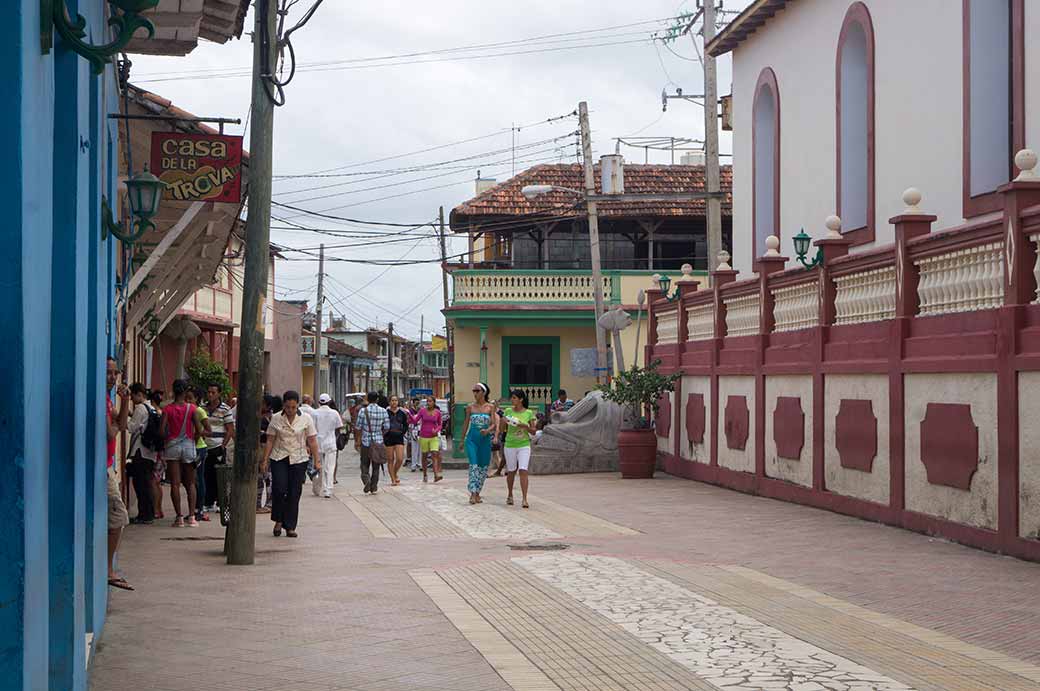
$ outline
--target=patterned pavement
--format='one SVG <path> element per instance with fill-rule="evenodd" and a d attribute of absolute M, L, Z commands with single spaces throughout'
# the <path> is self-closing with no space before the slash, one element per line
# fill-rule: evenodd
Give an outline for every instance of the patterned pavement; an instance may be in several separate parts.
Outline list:
<path fill-rule="evenodd" d="M 402 485 L 365 496 L 352 472 L 341 472 L 335 501 L 303 496 L 299 540 L 272 537 L 268 517 L 258 517 L 257 565 L 228 568 L 222 559 L 219 523 L 205 524 L 197 530 L 133 525 L 125 534 L 119 566 L 138 590 L 112 593 L 107 625 L 95 652 L 90 681 L 95 691 L 123 690 L 129 684 L 158 691 L 265 689 L 367 691 L 410 689 L 551 691 L 716 689 L 725 691 L 771 689 L 798 691 L 993 690 L 1040 689 L 1039 565 L 991 555 L 895 529 L 662 476 L 650 481 L 621 481 L 613 474 L 532 477 L 531 510 L 505 505 L 505 479 L 489 478 L 481 506 L 468 505 L 465 473 L 449 471 L 444 482 L 425 484 L 406 472 Z M 357 458 L 345 451 L 340 468 L 353 469 Z"/>

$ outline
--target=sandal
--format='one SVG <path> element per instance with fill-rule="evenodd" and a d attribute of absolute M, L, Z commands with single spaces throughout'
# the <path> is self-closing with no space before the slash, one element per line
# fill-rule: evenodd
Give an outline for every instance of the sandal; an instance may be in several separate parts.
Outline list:
<path fill-rule="evenodd" d="M 476 503 L 483 503 L 483 501 L 479 494 L 476 497 Z"/>
<path fill-rule="evenodd" d="M 295 530 L 286 530 L 286 536 L 289 538 L 296 538 L 299 536 L 298 535 Z"/>
<path fill-rule="evenodd" d="M 507 505 L 514 505 L 514 501 L 512 496 L 508 496 L 510 497 L 507 497 L 506 502 Z"/>
<path fill-rule="evenodd" d="M 121 589 L 130 591 L 134 591 L 136 589 L 128 583 L 124 578 L 120 577 L 114 577 L 108 579 L 108 585 L 114 587 Z"/>
<path fill-rule="evenodd" d="M 423 482 L 426 483 L 428 482 L 428 477 L 426 473 L 424 471 L 423 478 Z"/>
<path fill-rule="evenodd" d="M 477 501 L 474 495 L 469 496 L 469 504 L 473 505 L 477 503 Z"/>
<path fill-rule="evenodd" d="M 435 479 L 434 482 L 440 482 L 443 478 L 443 476 L 441 475 L 435 475 Z"/>
<path fill-rule="evenodd" d="M 522 508 L 526 509 L 530 508 L 528 503 L 525 499 L 522 504 Z"/>
<path fill-rule="evenodd" d="M 181 528 L 185 527 L 185 522 L 183 517 L 179 516 L 178 515 L 172 525 L 172 527 L 177 528 Z"/>
<path fill-rule="evenodd" d="M 282 532 L 282 524 L 280 523 L 276 523 L 273 529 L 273 534 L 276 538 L 277 537 L 281 536 Z"/>

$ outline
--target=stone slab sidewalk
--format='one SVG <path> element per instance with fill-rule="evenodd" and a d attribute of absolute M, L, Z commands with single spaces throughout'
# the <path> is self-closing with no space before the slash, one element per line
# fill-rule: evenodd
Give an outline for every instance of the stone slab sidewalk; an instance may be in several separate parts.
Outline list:
<path fill-rule="evenodd" d="M 356 477 L 356 455 L 344 452 L 336 498 L 324 501 L 305 488 L 298 539 L 274 538 L 267 516 L 259 516 L 256 566 L 226 567 L 221 553 L 222 531 L 216 521 L 195 529 L 174 529 L 166 522 L 127 528 L 119 563 L 135 592 L 112 591 L 108 622 L 94 656 L 91 678 L 94 691 L 146 688 L 158 691 L 243 690 L 536 689 L 989 689 L 1040 688 L 1040 567 L 859 520 L 660 475 L 651 481 L 622 481 L 615 473 L 531 477 L 531 510 L 505 505 L 505 478 L 489 478 L 482 505 L 467 504 L 464 472 L 451 470 L 443 483 L 422 485 L 420 475 L 404 472 L 402 485 L 365 496 Z"/>

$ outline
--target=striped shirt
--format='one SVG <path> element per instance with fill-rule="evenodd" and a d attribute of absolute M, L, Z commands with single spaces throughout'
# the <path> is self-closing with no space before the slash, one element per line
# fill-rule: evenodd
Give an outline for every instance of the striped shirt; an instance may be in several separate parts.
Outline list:
<path fill-rule="evenodd" d="M 217 407 L 211 410 L 208 402 L 205 407 L 208 415 L 212 432 L 205 440 L 207 448 L 214 448 L 222 445 L 226 431 L 226 425 L 234 423 L 234 417 L 230 407 L 222 401 Z"/>
<path fill-rule="evenodd" d="M 388 412 L 373 402 L 367 406 L 359 411 L 357 422 L 357 430 L 360 431 L 362 445 L 368 447 L 375 443 L 383 443 L 383 434 L 388 431 L 390 427 Z"/>

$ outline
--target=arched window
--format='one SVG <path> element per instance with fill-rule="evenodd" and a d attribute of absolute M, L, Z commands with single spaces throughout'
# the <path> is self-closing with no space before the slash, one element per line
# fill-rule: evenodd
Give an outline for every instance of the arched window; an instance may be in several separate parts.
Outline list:
<path fill-rule="evenodd" d="M 753 231 L 752 266 L 765 251 L 765 239 L 770 235 L 780 236 L 780 116 L 779 93 L 775 74 L 771 68 L 765 68 L 760 75 L 755 89 L 752 126 L 753 176 L 752 202 L 753 206 Z"/>
<path fill-rule="evenodd" d="M 1000 209 L 1002 202 L 994 190 L 1011 179 L 1013 154 L 1024 146 L 1024 0 L 963 0 L 963 118 L 964 124 L 963 147 L 963 180 L 964 216 L 969 217 Z"/>
<path fill-rule="evenodd" d="M 855 2 L 848 9 L 839 35 L 836 62 L 836 156 L 837 212 L 842 220 L 843 234 L 852 240 L 854 245 L 872 242 L 875 234 L 874 151 L 874 38 L 871 17 L 863 2 Z"/>

